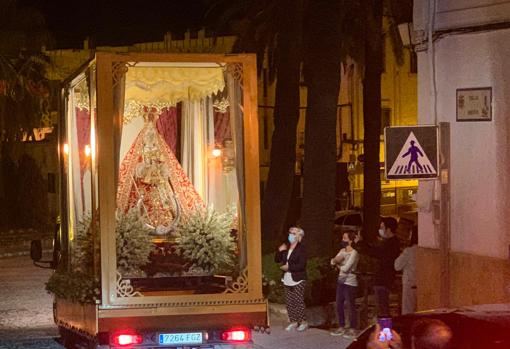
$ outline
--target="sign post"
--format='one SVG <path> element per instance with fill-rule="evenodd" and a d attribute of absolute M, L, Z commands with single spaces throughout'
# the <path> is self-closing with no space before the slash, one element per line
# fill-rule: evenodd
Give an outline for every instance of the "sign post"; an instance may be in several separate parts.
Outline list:
<path fill-rule="evenodd" d="M 439 173 L 438 138 L 438 127 L 426 125 L 423 126 L 406 126 L 386 127 L 384 131 L 385 143 L 385 175 L 387 180 L 435 179 L 438 178 Z"/>

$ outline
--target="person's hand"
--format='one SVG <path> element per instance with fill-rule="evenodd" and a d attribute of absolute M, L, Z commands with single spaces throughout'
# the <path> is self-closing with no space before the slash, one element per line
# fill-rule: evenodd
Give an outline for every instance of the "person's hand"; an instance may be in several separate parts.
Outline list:
<path fill-rule="evenodd" d="M 287 250 L 287 246 L 284 242 L 282 245 L 280 245 L 278 249 L 280 252 L 283 251 Z"/>
<path fill-rule="evenodd" d="M 381 330 L 379 324 L 376 324 L 374 330 L 369 337 L 366 348 L 369 349 L 388 349 L 390 348 L 388 340 L 383 342 L 379 341 L 378 337 Z"/>
<path fill-rule="evenodd" d="M 379 341 L 379 334 L 381 330 L 380 325 L 376 324 L 374 331 L 371 334 L 367 343 L 367 349 L 402 349 L 403 347 L 401 338 L 399 334 L 393 330 L 391 330 L 392 335 L 392 339 L 388 341 L 382 341 L 384 342 Z"/>
<path fill-rule="evenodd" d="M 332 266 L 336 265 L 336 263 L 335 258 L 332 258 L 330 262 L 330 263 Z"/>
<path fill-rule="evenodd" d="M 288 262 L 287 264 L 280 266 L 280 269 L 284 271 L 288 271 Z"/>
<path fill-rule="evenodd" d="M 403 347 L 401 336 L 396 332 L 393 330 L 391 330 L 392 336 L 392 340 L 389 341 L 389 344 L 390 348 L 395 349 L 402 349 Z"/>

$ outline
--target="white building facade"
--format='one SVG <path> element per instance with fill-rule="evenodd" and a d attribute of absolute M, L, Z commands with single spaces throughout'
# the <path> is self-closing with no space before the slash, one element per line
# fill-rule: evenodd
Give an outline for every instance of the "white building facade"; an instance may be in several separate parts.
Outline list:
<path fill-rule="evenodd" d="M 443 172 L 442 181 L 420 181 L 418 195 L 419 223 L 418 288 L 418 308 L 424 309 L 447 305 L 456 306 L 477 304 L 510 302 L 510 178 L 508 174 L 510 169 L 510 1 L 496 0 L 414 0 L 414 42 L 418 57 L 418 124 L 450 123 L 450 170 Z M 441 196 L 441 183 L 450 185 L 450 210 L 437 211 L 440 201 L 448 199 L 447 195 Z M 441 228 L 440 215 L 449 215 L 449 231 Z M 444 262 L 445 251 L 449 258 Z"/>

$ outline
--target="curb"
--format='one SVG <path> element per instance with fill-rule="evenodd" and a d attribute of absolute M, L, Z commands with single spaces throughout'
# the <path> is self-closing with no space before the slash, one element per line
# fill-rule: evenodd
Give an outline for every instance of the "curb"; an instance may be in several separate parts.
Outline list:
<path fill-rule="evenodd" d="M 30 251 L 20 251 L 18 252 L 10 252 L 0 253 L 0 258 L 7 258 L 23 256 L 28 256 L 30 255 Z M 50 253 L 54 251 L 49 249 L 45 249 L 41 252 L 46 253 Z"/>

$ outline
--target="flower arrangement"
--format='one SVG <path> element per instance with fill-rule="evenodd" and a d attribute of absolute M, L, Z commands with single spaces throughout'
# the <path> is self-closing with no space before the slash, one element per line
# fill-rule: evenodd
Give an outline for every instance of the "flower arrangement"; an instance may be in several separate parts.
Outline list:
<path fill-rule="evenodd" d="M 93 264 L 94 252 L 94 244 L 92 232 L 92 217 L 90 213 L 85 213 L 77 223 L 77 227 L 73 247 L 73 257 L 71 265 L 68 270 L 65 265 L 60 265 L 57 269 L 51 276 L 46 284 L 46 290 L 61 298 L 83 303 L 94 303 L 100 299 L 100 285 L 99 278 L 94 276 Z M 97 256 L 99 256 L 99 252 L 96 247 Z"/>
<path fill-rule="evenodd" d="M 96 303 L 100 298 L 100 285 L 99 278 L 96 278 L 92 275 L 82 272 L 61 270 L 57 270 L 52 275 L 46 284 L 46 290 L 51 293 L 60 298 L 82 303 Z"/>
<path fill-rule="evenodd" d="M 145 225 L 136 209 L 132 209 L 125 213 L 117 213 L 116 235 L 117 243 L 116 241 L 117 264 L 118 271 L 123 275 L 138 276 L 145 275 L 141 268 L 149 263 L 149 255 L 153 248 L 152 239 L 150 235 L 150 228 Z"/>
<path fill-rule="evenodd" d="M 231 209 L 220 213 L 211 208 L 204 210 L 198 210 L 188 217 L 185 221 L 181 223 L 176 241 L 176 251 L 190 266 L 191 270 L 201 269 L 206 273 L 228 273 L 232 272 L 235 266 L 235 259 L 236 243 L 232 231 L 234 216 Z"/>
<path fill-rule="evenodd" d="M 91 230 L 92 220 L 90 213 L 85 213 L 77 223 L 76 234 L 73 247 L 73 259 L 69 269 L 62 265 L 52 274 L 46 285 L 46 290 L 61 298 L 83 303 L 96 303 L 100 298 L 100 281 L 93 269 L 93 262 L 94 254 L 98 259 L 100 255 L 98 248 L 94 252 L 94 243 Z M 149 255 L 153 247 L 149 233 L 150 229 L 146 227 L 135 210 L 131 210 L 126 213 L 117 215 L 116 233 L 117 237 L 117 262 L 119 271 L 124 275 L 139 275 L 144 274 L 140 268 L 149 262 Z"/>

